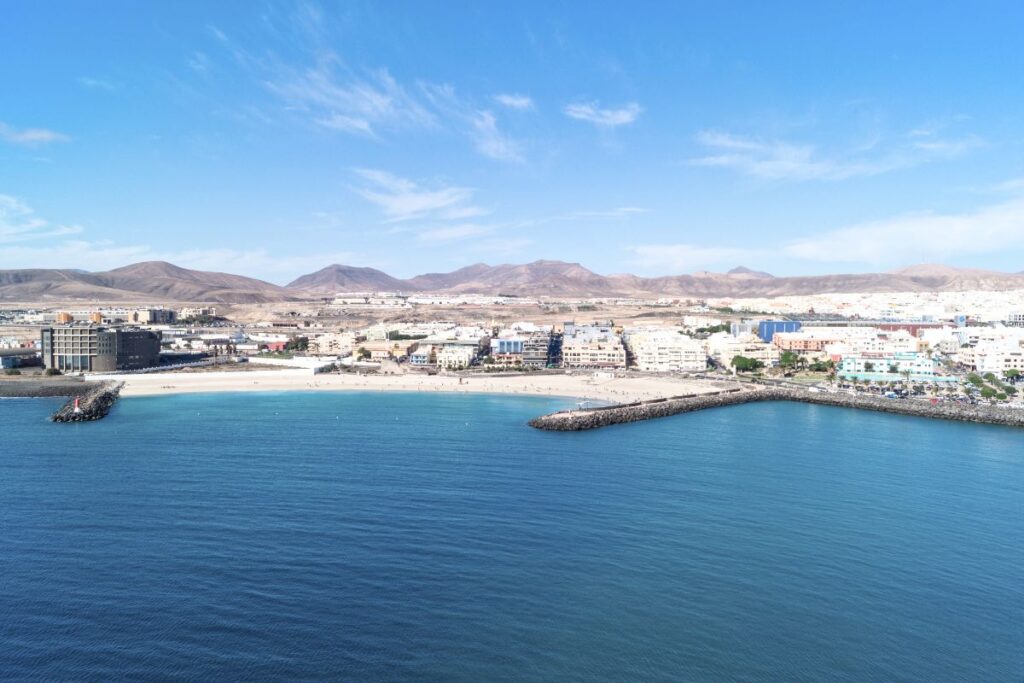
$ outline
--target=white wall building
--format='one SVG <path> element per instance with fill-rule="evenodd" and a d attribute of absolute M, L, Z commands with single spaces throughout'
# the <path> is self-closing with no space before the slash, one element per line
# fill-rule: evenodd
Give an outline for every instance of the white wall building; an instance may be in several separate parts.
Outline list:
<path fill-rule="evenodd" d="M 632 356 L 637 369 L 645 371 L 666 372 L 676 371 L 687 372 L 704 371 L 707 367 L 707 354 L 703 344 L 685 335 L 676 327 L 666 329 L 627 329 L 624 333 L 624 341 Z"/>

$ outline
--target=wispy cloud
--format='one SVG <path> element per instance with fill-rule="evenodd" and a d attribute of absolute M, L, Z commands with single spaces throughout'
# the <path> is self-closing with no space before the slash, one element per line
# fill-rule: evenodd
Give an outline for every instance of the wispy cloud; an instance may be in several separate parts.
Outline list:
<path fill-rule="evenodd" d="M 699 143 L 711 151 L 708 155 L 689 159 L 687 163 L 694 166 L 729 168 L 746 175 L 773 180 L 841 180 L 857 177 L 874 176 L 938 159 L 958 156 L 982 144 L 982 140 L 976 136 L 957 138 L 939 138 L 931 128 L 912 131 L 887 150 L 877 151 L 876 145 L 864 146 L 845 154 L 830 155 L 809 144 L 802 144 L 779 140 L 741 136 L 726 132 L 711 130 L 699 132 L 697 139 Z"/>
<path fill-rule="evenodd" d="M 500 161 L 520 163 L 525 160 L 522 142 L 515 139 L 500 129 L 496 116 L 492 111 L 478 108 L 470 99 L 459 96 L 452 85 L 421 82 L 419 87 L 427 101 L 440 115 L 466 130 L 477 151 L 486 157 Z"/>
<path fill-rule="evenodd" d="M 503 106 L 511 109 L 524 111 L 535 109 L 534 101 L 529 96 L 512 93 L 503 93 L 492 96 L 495 101 Z"/>
<path fill-rule="evenodd" d="M 493 228 L 492 226 L 469 223 L 426 229 L 421 231 L 417 235 L 417 239 L 422 242 L 446 242 L 480 236 L 491 232 Z"/>
<path fill-rule="evenodd" d="M 488 110 L 478 112 L 471 117 L 472 132 L 471 137 L 473 138 L 476 150 L 483 155 L 496 160 L 510 162 L 523 162 L 522 144 L 500 130 L 494 115 Z"/>
<path fill-rule="evenodd" d="M 1024 196 L 962 213 L 939 214 L 930 212 L 907 214 L 881 220 L 857 224 L 794 241 L 782 249 L 787 256 L 804 260 L 835 263 L 868 263 L 877 265 L 952 259 L 968 254 L 995 254 L 1009 250 L 1024 248 Z"/>
<path fill-rule="evenodd" d="M 726 264 L 735 265 L 742 262 L 750 262 L 762 256 L 765 252 L 753 249 L 711 246 L 703 246 L 688 244 L 647 244 L 630 247 L 633 257 L 630 263 L 647 273 L 670 274 L 679 274 L 699 270 L 711 269 Z"/>
<path fill-rule="evenodd" d="M 77 79 L 77 82 L 82 86 L 86 88 L 109 91 L 113 91 L 119 88 L 118 84 L 105 79 L 86 76 L 82 76 Z"/>
<path fill-rule="evenodd" d="M 208 55 L 203 51 L 196 50 L 192 54 L 186 61 L 187 66 L 198 74 L 207 74 L 210 70 L 212 66 L 212 62 Z"/>
<path fill-rule="evenodd" d="M 633 123 L 643 111 L 641 106 L 635 102 L 631 102 L 619 108 L 601 108 L 598 102 L 580 102 L 570 104 L 565 107 L 564 112 L 567 116 L 574 119 L 588 122 L 600 128 L 612 128 Z"/>
<path fill-rule="evenodd" d="M 472 189 L 454 186 L 442 186 L 432 189 L 424 188 L 415 182 L 384 171 L 371 169 L 356 169 L 355 173 L 368 183 L 362 187 L 355 188 L 356 192 L 365 199 L 380 207 L 389 222 L 396 222 L 427 218 L 431 219 L 458 220 L 484 214 L 484 210 L 469 203 L 473 194 Z"/>
<path fill-rule="evenodd" d="M 560 217 L 561 219 L 566 220 L 588 219 L 593 220 L 623 220 L 635 216 L 647 213 L 649 210 L 639 207 L 618 207 L 613 209 L 603 210 L 583 210 L 571 212 Z"/>
<path fill-rule="evenodd" d="M 289 16 L 289 31 L 302 38 L 297 42 L 306 49 L 306 56 L 286 61 L 279 52 L 253 51 L 245 48 L 216 26 L 210 25 L 205 29 L 247 76 L 280 100 L 285 110 L 319 128 L 376 139 L 386 139 L 388 135 L 411 131 L 455 131 L 467 137 L 480 155 L 503 162 L 524 162 L 524 144 L 502 130 L 497 114 L 471 97 L 457 95 L 453 86 L 421 80 L 399 80 L 386 67 L 362 68 L 346 63 L 342 55 L 327 47 L 332 43 L 323 15 L 315 5 L 301 4 Z M 517 94 L 500 94 L 487 101 L 512 109 L 533 108 L 529 97 Z M 186 63 L 192 70 L 204 75 L 211 71 L 212 60 L 203 52 L 195 52 Z"/>
<path fill-rule="evenodd" d="M 79 233 L 82 229 L 77 226 L 55 225 L 37 215 L 31 207 L 17 198 L 9 195 L 0 194 L 0 244 L 8 245 L 12 243 L 43 239 Z M 5 250 L 10 247 L 5 246 Z"/>
<path fill-rule="evenodd" d="M 298 71 L 287 69 L 265 85 L 291 108 L 309 113 L 314 123 L 324 127 L 351 133 L 371 135 L 379 128 L 411 126 L 416 127 L 430 127 L 436 125 L 436 117 L 390 75 L 387 69 L 377 69 L 358 75 L 341 68 L 340 61 L 336 56 L 331 55 L 321 59 L 315 67 Z"/>
<path fill-rule="evenodd" d="M 47 129 L 39 128 L 32 128 L 18 129 L 0 121 L 0 140 L 15 144 L 28 145 L 39 145 L 57 142 L 65 142 L 70 140 L 70 136 Z"/>

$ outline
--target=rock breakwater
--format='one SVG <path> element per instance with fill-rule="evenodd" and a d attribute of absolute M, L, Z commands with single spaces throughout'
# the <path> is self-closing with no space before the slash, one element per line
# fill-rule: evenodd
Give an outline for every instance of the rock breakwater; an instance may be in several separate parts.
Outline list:
<path fill-rule="evenodd" d="M 99 384 L 82 396 L 73 398 L 60 408 L 52 417 L 52 421 L 64 423 L 73 422 L 86 422 L 101 419 L 106 416 L 119 397 L 119 393 L 123 384 L 118 382 L 104 382 Z"/>
<path fill-rule="evenodd" d="M 933 402 L 913 399 L 890 399 L 841 393 L 815 392 L 790 388 L 746 387 L 711 393 L 673 397 L 605 408 L 556 412 L 536 418 L 528 423 L 537 429 L 555 431 L 580 431 L 618 424 L 630 423 L 712 408 L 762 401 L 791 401 L 940 419 L 1020 427 L 1024 427 L 1024 411 L 988 405 L 973 405 L 954 402 Z"/>

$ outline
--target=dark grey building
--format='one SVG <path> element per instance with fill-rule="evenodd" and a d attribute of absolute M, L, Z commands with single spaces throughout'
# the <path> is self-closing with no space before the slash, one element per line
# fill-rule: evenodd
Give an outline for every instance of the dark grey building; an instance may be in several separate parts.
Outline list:
<path fill-rule="evenodd" d="M 72 324 L 42 329 L 42 356 L 45 367 L 58 369 L 62 372 L 109 372 L 117 370 L 131 370 L 159 365 L 160 333 L 146 330 L 105 328 L 91 324 Z"/>

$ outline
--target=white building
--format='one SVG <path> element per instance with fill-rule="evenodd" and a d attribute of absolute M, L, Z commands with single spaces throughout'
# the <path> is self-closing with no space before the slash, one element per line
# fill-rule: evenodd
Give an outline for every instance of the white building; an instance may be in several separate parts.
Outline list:
<path fill-rule="evenodd" d="M 457 343 L 446 343 L 436 353 L 436 362 L 438 367 L 443 369 L 456 370 L 468 368 L 477 357 L 478 347 L 474 345 Z"/>
<path fill-rule="evenodd" d="M 618 334 L 609 326 L 586 326 L 566 325 L 566 331 L 562 345 L 562 366 L 568 368 L 626 368 L 626 351 Z"/>
<path fill-rule="evenodd" d="M 707 368 L 707 354 L 702 343 L 685 335 L 676 327 L 666 329 L 634 329 L 624 331 L 624 341 L 632 356 L 637 369 L 645 371 L 668 372 L 672 371 L 691 372 L 702 371 Z"/>

